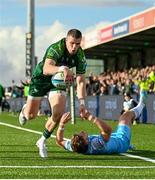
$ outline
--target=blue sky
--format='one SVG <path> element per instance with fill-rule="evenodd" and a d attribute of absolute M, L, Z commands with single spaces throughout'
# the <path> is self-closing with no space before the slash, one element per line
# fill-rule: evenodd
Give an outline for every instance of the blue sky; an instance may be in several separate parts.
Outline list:
<path fill-rule="evenodd" d="M 36 18 L 36 26 L 45 26 L 52 24 L 56 20 L 58 20 L 65 25 L 69 27 L 74 26 L 72 27 L 77 27 L 83 30 L 88 27 L 98 23 L 101 21 L 109 21 L 113 22 L 129 16 L 144 10 L 153 6 L 155 2 L 155 0 L 97 0 L 85 0 L 81 1 L 73 0 L 35 0 L 35 4 L 36 6 L 35 10 Z M 17 25 L 26 26 L 27 19 L 26 15 L 27 7 L 27 0 L 0 0 L 0 18 L 1 16 L 0 26 L 13 26 Z"/>
<path fill-rule="evenodd" d="M 35 30 L 36 34 L 35 45 L 35 53 L 38 58 L 38 61 L 41 61 L 45 51 L 48 46 L 52 43 L 65 36 L 69 28 L 76 28 L 80 29 L 84 34 L 96 28 L 99 28 L 114 22 L 135 14 L 152 7 L 155 7 L 155 0 L 35 0 Z M 27 31 L 27 0 L 0 0 L 0 64 L 1 62 L 0 71 L 0 82 L 5 85 L 10 85 L 12 78 L 16 81 L 17 85 L 21 79 L 25 79 L 25 34 Z"/>

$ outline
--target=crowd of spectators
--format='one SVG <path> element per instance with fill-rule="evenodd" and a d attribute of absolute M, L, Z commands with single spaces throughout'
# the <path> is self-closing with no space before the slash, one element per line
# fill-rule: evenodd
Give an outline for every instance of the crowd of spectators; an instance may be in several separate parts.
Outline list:
<path fill-rule="evenodd" d="M 27 97 L 28 93 L 28 89 L 30 81 L 28 80 L 24 81 L 26 82 L 21 81 L 19 85 L 16 84 L 14 80 L 12 80 L 12 85 L 8 87 L 4 87 L 5 91 L 5 96 L 7 99 L 12 98 Z"/>
<path fill-rule="evenodd" d="M 148 77 L 151 72 L 155 72 L 155 65 L 151 66 L 148 66 L 144 68 L 130 68 L 129 70 L 125 70 L 121 72 L 120 71 L 114 72 L 104 72 L 97 76 L 92 74 L 92 72 L 89 76 L 86 83 L 86 91 L 88 96 L 93 96 L 112 95 L 122 95 L 126 92 L 130 93 L 131 94 L 138 95 L 140 86 L 145 86 L 144 89 L 145 87 L 148 91 L 148 93 L 155 93 L 155 88 L 154 83 L 147 83 L 150 81 L 147 81 Z"/>
<path fill-rule="evenodd" d="M 113 95 L 122 95 L 126 92 L 128 92 L 131 94 L 137 95 L 139 91 L 140 83 L 145 83 L 146 80 L 151 71 L 155 72 L 155 65 L 151 66 L 148 66 L 144 68 L 130 68 L 129 70 L 125 70 L 121 72 L 120 71 L 114 72 L 104 72 L 98 75 L 95 75 L 91 72 L 88 78 L 86 78 L 86 88 L 87 96 L 92 96 Z M 27 96 L 27 92 L 25 92 L 29 90 L 27 88 L 29 84 L 28 80 L 24 82 L 22 80 L 20 84 L 21 85 L 16 85 L 15 81 L 13 79 L 12 81 L 12 85 L 9 87 L 5 87 L 5 95 L 7 99 L 10 98 L 14 98 L 23 97 Z M 149 93 L 155 93 L 155 88 L 154 83 L 149 83 L 151 84 L 147 84 Z"/>
<path fill-rule="evenodd" d="M 144 68 L 131 68 L 128 70 L 113 72 L 104 72 L 98 75 L 95 75 L 92 73 L 89 74 L 89 77 L 86 77 L 86 90 L 87 96 L 94 96 L 113 95 L 125 95 L 125 93 L 127 93 L 134 97 L 137 101 L 139 97 L 139 91 L 140 87 L 144 88 L 145 89 L 151 94 L 155 94 L 155 65 L 152 66 L 148 66 Z M 17 85 L 13 79 L 12 81 L 12 85 L 9 87 L 3 87 L 1 84 L 0 95 L 0 112 L 3 111 L 10 111 L 10 105 L 7 100 L 11 98 L 23 98 L 27 98 L 28 94 L 30 80 L 22 81 L 21 80 L 20 85 Z M 145 123 L 147 122 L 147 112 L 145 108 L 144 111 L 143 115 L 141 119 L 142 122 Z M 18 103 L 19 109 L 18 107 L 19 110 L 17 110 L 16 104 L 14 104 L 12 110 L 16 112 L 20 110 L 20 106 Z M 154 79 L 150 81 L 150 74 L 153 73 L 153 77 Z M 49 114 L 49 110 L 48 109 L 47 113 L 44 110 L 44 114 Z M 67 90 L 69 94 L 69 89 L 67 89 Z"/>

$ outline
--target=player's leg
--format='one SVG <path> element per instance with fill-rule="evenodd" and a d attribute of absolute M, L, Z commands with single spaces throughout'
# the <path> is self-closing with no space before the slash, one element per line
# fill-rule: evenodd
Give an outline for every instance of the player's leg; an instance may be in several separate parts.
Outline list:
<path fill-rule="evenodd" d="M 57 126 L 57 125 L 59 122 L 61 118 L 61 117 L 65 111 L 66 107 L 66 92 L 62 91 L 57 91 L 55 92 L 51 92 L 49 96 L 49 100 L 52 112 L 52 116 L 51 117 L 47 122 L 45 126 L 48 131 L 52 131 L 55 126 Z"/>
<path fill-rule="evenodd" d="M 131 111 L 128 111 L 121 115 L 119 119 L 119 126 L 120 124 L 124 124 L 130 126 L 131 126 L 133 120 L 137 118 L 141 115 L 142 111 L 145 106 L 147 98 L 147 92 L 144 90 L 140 90 L 140 99 L 138 105 L 130 110 Z"/>
<path fill-rule="evenodd" d="M 135 114 L 133 111 L 127 111 L 125 112 L 120 116 L 119 121 L 119 125 L 128 125 L 130 127 L 132 124 L 132 120 L 134 120 Z"/>
<path fill-rule="evenodd" d="M 37 145 L 39 149 L 39 153 L 41 157 L 47 157 L 47 152 L 45 144 L 46 140 L 50 137 L 52 133 L 58 124 L 60 120 L 61 117 L 65 111 L 66 105 L 66 93 L 63 91 L 51 91 L 49 95 L 49 100 L 52 112 L 52 115 L 48 120 L 45 126 L 45 129 L 42 136 L 41 137 L 37 142 L 36 145 Z"/>
<path fill-rule="evenodd" d="M 26 104 L 24 105 L 20 113 L 19 118 L 19 122 L 22 126 L 23 125 L 28 121 L 26 120 L 34 119 L 37 115 L 40 105 L 41 101 L 41 97 L 36 97 L 28 96 Z"/>
<path fill-rule="evenodd" d="M 125 152 L 129 149 L 131 148 L 130 142 L 131 136 L 131 130 L 130 126 L 132 125 L 132 121 L 136 118 L 140 116 L 140 114 L 141 114 L 146 102 L 146 92 L 142 91 L 140 91 L 140 100 L 138 104 L 135 108 L 131 109 L 130 110 L 125 112 L 121 115 L 119 119 L 119 123 L 115 132 L 115 136 L 118 138 L 115 138 L 115 139 L 119 145 L 118 148 L 117 147 L 119 153 L 121 153 Z"/>
<path fill-rule="evenodd" d="M 47 78 L 46 80 L 42 75 L 41 77 L 35 76 L 31 79 L 31 82 L 29 88 L 29 93 L 26 104 L 23 107 L 19 116 L 19 122 L 22 126 L 23 125 L 27 122 L 27 120 L 33 119 L 37 116 L 41 101 L 42 97 L 48 93 L 51 88 L 50 85 Z"/>

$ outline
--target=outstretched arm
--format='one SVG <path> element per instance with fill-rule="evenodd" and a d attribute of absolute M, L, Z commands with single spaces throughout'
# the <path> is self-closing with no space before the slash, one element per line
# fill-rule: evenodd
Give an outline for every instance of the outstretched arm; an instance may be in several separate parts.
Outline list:
<path fill-rule="evenodd" d="M 83 113 L 81 112 L 85 111 L 85 103 L 86 91 L 85 78 L 83 74 L 78 74 L 76 78 L 77 88 L 77 96 L 79 100 L 79 113 Z"/>
<path fill-rule="evenodd" d="M 64 147 L 65 142 L 64 137 L 64 132 L 65 124 L 71 119 L 70 112 L 66 112 L 68 113 L 64 113 L 61 118 L 58 129 L 57 128 L 56 139 L 56 143 L 61 146 Z"/>
<path fill-rule="evenodd" d="M 92 122 L 96 124 L 96 125 L 99 129 L 101 134 L 104 138 L 105 141 L 108 141 L 110 137 L 112 130 L 112 129 L 106 122 L 102 120 L 97 117 L 93 116 L 90 112 L 87 111 L 89 110 L 84 110 L 86 111 L 82 114 L 80 115 L 85 119 Z"/>

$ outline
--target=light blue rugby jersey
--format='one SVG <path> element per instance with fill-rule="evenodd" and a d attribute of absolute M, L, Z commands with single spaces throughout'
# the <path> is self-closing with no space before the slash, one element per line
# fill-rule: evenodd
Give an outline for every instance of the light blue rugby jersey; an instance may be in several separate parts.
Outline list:
<path fill-rule="evenodd" d="M 122 153 L 126 152 L 129 148 L 130 147 L 131 131 L 129 127 L 125 125 L 119 125 L 114 133 L 112 133 L 110 138 L 108 142 L 105 142 L 103 136 L 101 135 L 92 135 L 88 136 L 88 149 L 86 153 L 84 154 L 109 154 L 118 153 Z M 65 143 L 65 149 L 71 151 L 73 151 L 71 145 L 71 141 L 69 140 L 68 139 Z"/>

